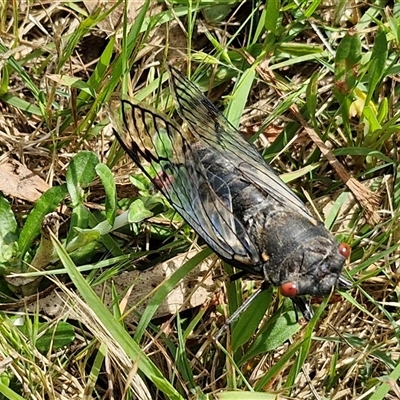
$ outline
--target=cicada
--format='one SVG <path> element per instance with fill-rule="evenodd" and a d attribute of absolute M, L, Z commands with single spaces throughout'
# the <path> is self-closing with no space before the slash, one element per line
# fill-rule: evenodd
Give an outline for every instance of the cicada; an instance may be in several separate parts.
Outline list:
<path fill-rule="evenodd" d="M 312 310 L 303 295 L 325 296 L 337 289 L 350 289 L 350 283 L 342 276 L 342 269 L 351 249 L 346 243 L 339 244 L 322 223 L 313 217 L 304 204 L 280 178 L 258 152 L 219 111 L 194 84 L 172 66 L 168 66 L 170 88 L 178 114 L 187 127 L 181 125 L 162 113 L 149 107 L 122 100 L 122 123 L 115 135 L 125 151 L 169 201 L 173 207 L 215 253 L 228 263 L 250 275 L 262 277 L 266 283 L 279 287 L 281 294 L 292 298 L 307 319 L 311 318 Z"/>

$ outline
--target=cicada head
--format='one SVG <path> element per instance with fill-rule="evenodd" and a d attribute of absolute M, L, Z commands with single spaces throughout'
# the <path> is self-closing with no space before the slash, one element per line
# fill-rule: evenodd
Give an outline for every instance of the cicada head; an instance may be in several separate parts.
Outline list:
<path fill-rule="evenodd" d="M 285 259 L 280 269 L 281 273 L 279 278 L 280 282 L 280 291 L 282 295 L 289 297 L 308 295 L 322 296 L 327 295 L 336 289 L 348 290 L 352 285 L 341 274 L 343 266 L 350 253 L 350 247 L 346 244 L 339 244 L 331 237 L 318 236 L 308 240 L 300 246 Z"/>

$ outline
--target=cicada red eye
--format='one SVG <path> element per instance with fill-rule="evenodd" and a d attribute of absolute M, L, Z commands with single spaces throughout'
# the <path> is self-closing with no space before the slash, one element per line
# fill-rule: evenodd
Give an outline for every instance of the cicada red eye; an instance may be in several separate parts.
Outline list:
<path fill-rule="evenodd" d="M 280 287 L 280 292 L 283 296 L 288 297 L 293 297 L 297 296 L 298 292 L 298 288 L 296 284 L 293 282 L 284 282 Z"/>
<path fill-rule="evenodd" d="M 341 243 L 339 246 L 339 252 L 342 256 L 346 258 L 346 259 L 350 257 L 351 251 L 351 250 L 350 246 L 346 243 Z"/>

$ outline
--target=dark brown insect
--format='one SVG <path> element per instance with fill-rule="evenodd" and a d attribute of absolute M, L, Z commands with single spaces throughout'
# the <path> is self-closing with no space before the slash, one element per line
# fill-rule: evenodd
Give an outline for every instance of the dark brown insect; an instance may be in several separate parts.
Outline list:
<path fill-rule="evenodd" d="M 153 182 L 169 201 L 175 209 L 222 259 L 251 275 L 261 276 L 268 283 L 279 287 L 281 294 L 292 298 L 307 319 L 312 317 L 312 309 L 302 296 L 307 295 L 326 296 L 336 288 L 348 289 L 351 285 L 341 274 L 344 263 L 350 252 L 348 244 L 338 244 L 332 234 L 318 221 L 310 213 L 302 202 L 280 179 L 252 145 L 246 141 L 194 84 L 174 68 L 168 66 L 170 87 L 178 113 L 196 140 L 191 140 L 183 128 L 165 115 L 146 106 L 133 104 L 122 100 L 122 124 L 115 133 L 121 145 L 133 160 Z"/>

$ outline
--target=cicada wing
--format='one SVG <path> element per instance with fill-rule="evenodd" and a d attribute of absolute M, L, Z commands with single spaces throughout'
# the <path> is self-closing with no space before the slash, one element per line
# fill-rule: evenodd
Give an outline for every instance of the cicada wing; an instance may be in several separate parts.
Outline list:
<path fill-rule="evenodd" d="M 227 260 L 233 260 L 246 265 L 250 265 L 258 262 L 259 255 L 240 221 L 232 214 L 231 197 L 228 185 L 218 177 L 205 170 L 194 147 L 184 135 L 181 128 L 168 117 L 148 107 L 133 104 L 124 100 L 122 104 L 122 117 L 123 123 L 114 132 L 122 147 L 132 159 L 152 181 L 168 200 L 175 209 L 215 252 Z"/>
<path fill-rule="evenodd" d="M 276 174 L 259 153 L 229 122 L 219 111 L 203 94 L 196 86 L 177 70 L 171 66 L 168 66 L 170 87 L 180 116 L 188 125 L 190 130 L 197 138 L 213 148 L 232 163 L 245 178 L 260 190 L 268 194 L 277 201 L 310 219 L 314 220 L 303 203 Z"/>

